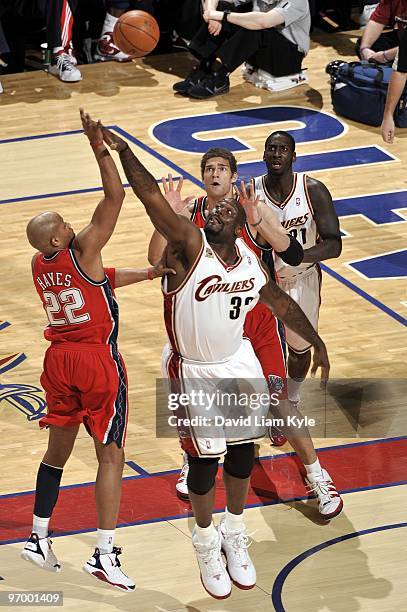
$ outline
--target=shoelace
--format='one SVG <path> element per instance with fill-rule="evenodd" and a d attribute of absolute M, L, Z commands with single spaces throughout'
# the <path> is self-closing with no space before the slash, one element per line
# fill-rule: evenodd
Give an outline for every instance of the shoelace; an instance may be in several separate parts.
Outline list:
<path fill-rule="evenodd" d="M 197 543 L 195 546 L 202 560 L 206 564 L 207 571 L 210 576 L 215 576 L 223 573 L 224 569 L 223 564 L 221 560 L 219 546 L 218 541 L 216 544 L 210 547 L 206 545 Z"/>
<path fill-rule="evenodd" d="M 316 493 L 329 498 L 330 501 L 332 497 L 332 493 L 336 493 L 336 490 L 331 480 L 323 480 L 319 480 L 313 483 L 310 483 L 305 486 L 311 492 Z"/>
<path fill-rule="evenodd" d="M 58 56 L 57 61 L 57 67 L 59 71 L 72 71 L 76 68 L 75 67 L 71 59 L 70 55 L 66 53 L 63 53 Z"/>
<path fill-rule="evenodd" d="M 235 557 L 240 565 L 244 565 L 248 563 L 247 554 L 248 556 L 247 550 L 252 544 L 253 542 L 246 533 L 239 533 L 235 535 L 229 535 L 225 538 L 230 541 L 234 550 Z"/>

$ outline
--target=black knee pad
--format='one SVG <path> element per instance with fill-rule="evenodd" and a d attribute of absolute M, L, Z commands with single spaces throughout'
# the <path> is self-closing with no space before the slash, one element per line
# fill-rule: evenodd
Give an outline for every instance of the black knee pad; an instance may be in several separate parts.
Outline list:
<path fill-rule="evenodd" d="M 224 460 L 224 470 L 230 475 L 236 478 L 245 479 L 250 477 L 254 463 L 254 442 L 232 445 L 227 445 L 227 453 Z"/>
<path fill-rule="evenodd" d="M 189 470 L 187 480 L 187 485 L 189 490 L 198 495 L 204 495 L 209 492 L 212 488 L 214 486 L 217 472 L 219 459 L 218 457 L 212 458 L 205 458 L 195 457 L 188 455 Z"/>

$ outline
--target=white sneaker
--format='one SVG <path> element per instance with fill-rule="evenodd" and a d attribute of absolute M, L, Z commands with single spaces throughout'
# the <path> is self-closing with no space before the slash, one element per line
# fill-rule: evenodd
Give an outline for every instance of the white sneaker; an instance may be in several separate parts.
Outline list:
<path fill-rule="evenodd" d="M 241 531 L 229 533 L 226 530 L 225 519 L 222 520 L 218 528 L 221 538 L 221 547 L 226 556 L 227 562 L 227 570 L 234 584 L 239 588 L 247 590 L 253 588 L 256 584 L 256 571 L 253 563 L 247 551 L 249 544 L 249 540 L 244 527 Z"/>
<path fill-rule="evenodd" d="M 1 82 L 0 83 L 0 94 L 3 93 L 3 88 Z"/>
<path fill-rule="evenodd" d="M 257 87 L 273 91 L 282 91 L 302 84 L 308 82 L 306 70 L 303 70 L 298 73 L 281 77 L 275 77 L 269 73 L 259 68 L 257 69 L 246 63 L 243 68 L 243 76 L 246 81 L 251 83 Z"/>
<path fill-rule="evenodd" d="M 120 62 L 127 62 L 131 61 L 132 57 L 123 52 L 115 45 L 112 32 L 105 32 L 101 37 L 97 43 L 96 50 L 94 56 L 95 61 L 110 61 L 112 60 Z"/>
<path fill-rule="evenodd" d="M 54 55 L 51 64 L 49 68 L 49 72 L 55 76 L 57 76 L 61 81 L 68 82 L 76 82 L 82 80 L 82 76 L 80 71 L 76 66 L 70 54 L 64 52 Z"/>
<path fill-rule="evenodd" d="M 319 512 L 324 519 L 329 520 L 338 515 L 342 510 L 343 506 L 343 502 L 333 483 L 329 474 L 326 469 L 322 469 L 321 474 L 317 476 L 309 477 L 305 477 L 307 488 L 319 501 Z"/>
<path fill-rule="evenodd" d="M 49 537 L 43 538 L 40 539 L 36 533 L 32 533 L 25 545 L 21 553 L 22 558 L 33 563 L 44 570 L 52 572 L 60 572 L 61 567 L 52 549 L 52 542 Z"/>
<path fill-rule="evenodd" d="M 175 486 L 177 495 L 181 500 L 189 501 L 189 495 L 187 483 L 188 471 L 189 473 L 188 454 L 184 453 L 183 465 L 177 482 Z"/>
<path fill-rule="evenodd" d="M 122 591 L 134 591 L 136 584 L 120 569 L 121 565 L 118 556 L 122 552 L 121 548 L 114 547 L 112 553 L 101 554 L 98 548 L 96 548 L 94 553 L 88 561 L 83 565 L 83 570 L 102 581 L 106 582 Z"/>
<path fill-rule="evenodd" d="M 230 596 L 232 587 L 231 581 L 221 555 L 221 540 L 219 532 L 216 534 L 216 538 L 207 545 L 199 542 L 194 530 L 192 536 L 192 541 L 195 551 L 200 571 L 202 585 L 211 596 L 217 599 L 225 599 Z"/>

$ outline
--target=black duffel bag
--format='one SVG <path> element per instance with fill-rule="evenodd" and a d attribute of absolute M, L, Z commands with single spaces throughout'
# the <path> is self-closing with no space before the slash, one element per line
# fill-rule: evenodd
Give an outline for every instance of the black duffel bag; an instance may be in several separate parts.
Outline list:
<path fill-rule="evenodd" d="M 378 126 L 382 124 L 387 91 L 393 68 L 374 63 L 364 62 L 354 62 L 348 63 L 340 61 L 335 61 L 327 65 L 326 71 L 331 77 L 331 96 L 333 108 L 337 114 L 367 125 Z M 407 86 L 406 86 L 396 108 L 394 115 L 395 124 L 399 127 L 407 127 Z"/>

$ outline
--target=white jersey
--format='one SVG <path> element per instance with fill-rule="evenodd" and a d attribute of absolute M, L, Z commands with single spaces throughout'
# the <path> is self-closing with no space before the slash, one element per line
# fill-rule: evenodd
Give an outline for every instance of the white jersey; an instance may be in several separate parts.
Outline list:
<path fill-rule="evenodd" d="M 256 193 L 278 216 L 284 228 L 288 231 L 297 239 L 304 249 L 309 249 L 317 243 L 318 237 L 317 229 L 313 214 L 313 210 L 306 184 L 307 175 L 303 173 L 294 173 L 294 180 L 291 192 L 282 204 L 275 201 L 268 193 L 265 183 L 266 175 L 255 177 L 254 182 Z M 303 273 L 306 269 L 310 268 L 315 264 L 303 263 L 298 266 L 291 266 L 282 261 L 275 253 L 275 267 L 278 278 L 284 279 L 293 278 Z"/>
<path fill-rule="evenodd" d="M 169 341 L 173 351 L 185 359 L 201 362 L 219 362 L 226 361 L 238 351 L 243 341 L 243 328 L 247 312 L 251 311 L 258 301 L 260 289 L 268 282 L 268 278 L 255 254 L 241 239 L 237 239 L 235 245 L 238 258 L 234 265 L 228 267 L 210 246 L 202 229 L 202 246 L 196 261 L 181 286 L 173 291 L 167 291 L 167 278 L 163 281 L 164 304 L 164 315 Z"/>

